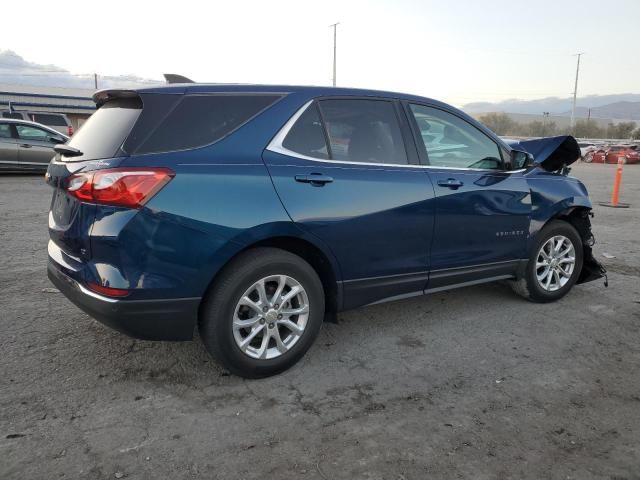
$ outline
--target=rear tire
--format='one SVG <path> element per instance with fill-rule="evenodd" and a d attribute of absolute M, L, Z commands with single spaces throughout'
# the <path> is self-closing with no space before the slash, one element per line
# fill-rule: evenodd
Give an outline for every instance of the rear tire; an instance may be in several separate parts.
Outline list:
<path fill-rule="evenodd" d="M 322 325 L 325 307 L 323 286 L 316 272 L 305 260 L 289 252 L 274 248 L 261 247 L 246 251 L 230 262 L 221 273 L 206 297 L 199 324 L 200 334 L 208 351 L 232 373 L 245 378 L 261 378 L 277 374 L 291 367 L 303 356 L 313 343 Z"/>
<path fill-rule="evenodd" d="M 561 298 L 568 293 L 576 282 L 581 272 L 583 263 L 583 247 L 581 238 L 577 231 L 570 223 L 559 220 L 552 220 L 541 230 L 535 243 L 523 277 L 510 283 L 512 288 L 516 293 L 533 302 L 542 303 L 552 302 Z"/>

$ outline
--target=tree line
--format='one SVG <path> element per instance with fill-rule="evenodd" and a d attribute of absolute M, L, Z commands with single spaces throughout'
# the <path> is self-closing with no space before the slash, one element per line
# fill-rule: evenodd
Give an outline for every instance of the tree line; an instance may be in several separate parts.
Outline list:
<path fill-rule="evenodd" d="M 569 134 L 579 138 L 624 139 L 640 139 L 640 128 L 633 121 L 615 123 L 611 122 L 605 127 L 599 126 L 595 120 L 577 120 L 573 130 L 568 126 L 559 128 L 554 121 L 544 121 L 536 120 L 525 123 L 521 123 L 514 120 L 506 113 L 489 113 L 478 117 L 479 121 L 499 135 L 522 137 L 540 137 Z"/>

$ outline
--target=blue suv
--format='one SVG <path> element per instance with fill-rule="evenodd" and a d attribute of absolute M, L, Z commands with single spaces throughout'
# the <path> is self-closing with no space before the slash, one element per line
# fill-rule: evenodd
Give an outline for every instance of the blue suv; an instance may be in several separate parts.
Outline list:
<path fill-rule="evenodd" d="M 378 91 L 317 87 L 181 84 L 133 90 L 107 90 L 96 93 L 97 111 L 67 145 L 58 145 L 45 179 L 54 191 L 49 215 L 48 274 L 52 282 L 77 306 L 101 322 L 136 338 L 162 340 L 189 340 L 197 326 L 207 348 L 228 370 L 245 377 L 263 377 L 283 371 L 303 356 L 316 337 L 323 321 L 346 309 L 492 281 L 507 280 L 519 294 L 536 303 L 560 299 L 576 284 L 602 277 L 605 272 L 592 255 L 591 204 L 584 184 L 568 175 L 569 165 L 581 155 L 573 137 L 556 137 L 508 145 L 477 121 L 451 106 L 423 97 Z"/>

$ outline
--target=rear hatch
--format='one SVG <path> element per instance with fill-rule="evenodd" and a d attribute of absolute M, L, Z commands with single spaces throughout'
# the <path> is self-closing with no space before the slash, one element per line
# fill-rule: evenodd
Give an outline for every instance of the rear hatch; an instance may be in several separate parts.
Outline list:
<path fill-rule="evenodd" d="M 46 175 L 46 181 L 54 190 L 49 215 L 49 227 L 50 239 L 56 245 L 50 245 L 49 251 L 56 247 L 72 259 L 85 260 L 91 256 L 89 235 L 96 213 L 96 206 L 90 203 L 81 202 L 67 193 L 66 188 L 69 177 L 77 173 L 118 166 L 126 155 L 121 151 L 121 147 L 142 112 L 142 101 L 135 93 L 124 91 L 105 100 L 98 109 L 67 144 L 82 153 L 74 156 L 57 153 L 55 159 L 51 162 Z"/>

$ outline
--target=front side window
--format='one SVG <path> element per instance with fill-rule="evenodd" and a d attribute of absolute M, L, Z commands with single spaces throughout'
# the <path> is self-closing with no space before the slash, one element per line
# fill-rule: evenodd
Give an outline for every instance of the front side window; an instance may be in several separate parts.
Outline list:
<path fill-rule="evenodd" d="M 412 104 L 410 107 L 415 119 L 422 140 L 426 149 L 430 165 L 446 167 L 459 168 L 499 169 L 503 167 L 499 148 L 493 140 L 468 122 L 452 114 L 436 108 Z"/>
<path fill-rule="evenodd" d="M 362 163 L 398 164 L 404 164 L 408 163 L 400 128 L 393 104 L 387 101 L 351 99 L 332 99 L 319 102 L 329 142 L 329 148 L 331 159 L 342 161 Z"/>
<path fill-rule="evenodd" d="M 48 132 L 39 128 L 34 127 L 25 125 L 16 125 L 18 135 L 21 140 L 38 141 L 48 141 L 48 138 L 51 134 Z"/>

